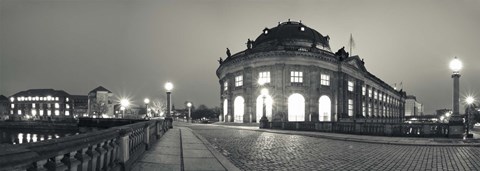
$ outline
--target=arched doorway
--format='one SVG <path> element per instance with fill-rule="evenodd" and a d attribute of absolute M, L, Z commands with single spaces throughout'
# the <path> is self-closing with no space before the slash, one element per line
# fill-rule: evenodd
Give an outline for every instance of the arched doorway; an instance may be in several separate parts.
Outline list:
<path fill-rule="evenodd" d="M 228 101 L 229 100 L 225 99 L 223 105 L 223 116 L 224 122 L 230 122 L 228 115 Z"/>
<path fill-rule="evenodd" d="M 261 95 L 259 95 L 256 100 L 256 121 L 258 124 L 260 120 L 263 115 L 263 96 Z M 266 116 L 269 121 L 272 121 L 272 110 L 273 100 L 271 96 L 269 95 L 267 95 L 265 100 L 266 106 Z"/>
<path fill-rule="evenodd" d="M 234 101 L 234 122 L 243 123 L 244 109 L 244 98 L 241 96 L 237 96 Z"/>
<path fill-rule="evenodd" d="M 331 101 L 329 97 L 325 95 L 324 95 L 319 98 L 319 121 L 331 121 Z"/>
<path fill-rule="evenodd" d="M 288 99 L 288 121 L 304 121 L 305 119 L 305 100 L 303 96 L 297 93 L 293 93 Z"/>

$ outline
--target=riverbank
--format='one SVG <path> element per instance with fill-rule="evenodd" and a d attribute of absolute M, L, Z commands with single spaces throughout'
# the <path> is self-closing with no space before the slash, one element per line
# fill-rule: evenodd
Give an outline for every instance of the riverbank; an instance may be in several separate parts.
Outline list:
<path fill-rule="evenodd" d="M 67 122 L 63 122 L 41 121 L 0 121 L 0 128 L 5 129 L 26 129 L 47 130 L 78 130 L 78 126 L 77 122 L 73 122 L 71 121 Z"/>

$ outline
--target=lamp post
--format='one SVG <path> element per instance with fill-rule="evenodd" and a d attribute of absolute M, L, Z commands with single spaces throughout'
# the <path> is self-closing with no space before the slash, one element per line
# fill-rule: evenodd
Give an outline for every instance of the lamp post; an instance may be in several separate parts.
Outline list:
<path fill-rule="evenodd" d="M 470 122 L 470 116 L 473 105 L 473 103 L 475 100 L 473 97 L 469 96 L 466 99 L 467 106 L 466 113 L 466 137 L 469 138 L 473 138 L 473 134 L 472 136 L 469 132 Z"/>
<path fill-rule="evenodd" d="M 264 82 L 261 78 L 258 82 L 261 86 L 262 87 L 261 91 L 262 99 L 262 116 L 260 120 L 260 128 L 267 128 L 268 124 L 268 118 L 266 116 L 266 97 L 268 94 L 268 89 L 264 87 L 265 81 Z"/>
<path fill-rule="evenodd" d="M 148 98 L 145 98 L 144 100 L 146 112 L 146 117 L 149 117 L 148 113 L 149 109 L 148 111 L 148 105 L 150 101 Z"/>
<path fill-rule="evenodd" d="M 450 62 L 449 66 L 452 71 L 453 72 L 451 77 L 453 78 L 453 109 L 451 118 L 449 120 L 449 132 L 448 130 L 449 137 L 454 138 L 459 138 L 463 137 L 464 129 L 463 119 L 460 117 L 459 110 L 459 79 L 461 75 L 459 73 L 462 68 L 462 62 L 456 57 Z"/>
<path fill-rule="evenodd" d="M 165 119 L 170 121 L 169 124 L 169 128 L 173 128 L 172 124 L 173 120 L 171 116 L 170 109 L 171 111 L 171 91 L 173 88 L 173 84 L 171 82 L 167 82 L 164 87 L 165 87 L 166 92 L 167 96 L 167 110 Z"/>
<path fill-rule="evenodd" d="M 122 117 L 123 119 L 126 111 L 127 106 L 128 107 L 130 102 L 128 101 L 130 100 L 125 99 L 121 99 L 120 103 L 122 108 L 123 108 L 123 112 Z"/>
<path fill-rule="evenodd" d="M 187 103 L 188 111 L 188 118 L 187 120 L 190 124 L 192 122 L 191 117 L 191 111 L 192 103 L 190 102 Z"/>

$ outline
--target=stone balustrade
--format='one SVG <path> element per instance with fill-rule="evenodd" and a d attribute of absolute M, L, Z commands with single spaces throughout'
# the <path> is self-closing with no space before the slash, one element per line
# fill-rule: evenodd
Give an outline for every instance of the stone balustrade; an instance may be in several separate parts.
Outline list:
<path fill-rule="evenodd" d="M 0 146 L 0 170 L 27 170 L 31 171 L 38 170 L 77 170 L 82 171 L 105 170 L 129 170 L 132 163 L 146 151 L 152 143 L 156 142 L 169 128 L 170 121 L 162 120 L 150 120 L 136 123 L 83 134 L 33 143 L 29 143 L 16 145 L 5 144 Z"/>
<path fill-rule="evenodd" d="M 296 130 L 309 131 L 329 132 L 342 133 L 368 135 L 395 136 L 427 137 L 447 137 L 449 125 L 444 123 L 411 123 L 413 124 L 405 123 L 380 123 L 358 122 L 270 122 L 267 128 L 276 129 Z"/>

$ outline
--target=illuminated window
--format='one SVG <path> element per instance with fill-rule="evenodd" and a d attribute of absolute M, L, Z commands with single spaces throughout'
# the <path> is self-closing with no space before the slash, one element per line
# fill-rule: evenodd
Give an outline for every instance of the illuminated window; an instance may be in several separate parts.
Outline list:
<path fill-rule="evenodd" d="M 28 99 L 28 101 L 32 101 L 32 97 L 29 96 Z"/>
<path fill-rule="evenodd" d="M 34 101 L 38 101 L 39 99 L 39 97 L 37 95 L 34 99 L 36 100 Z"/>
<path fill-rule="evenodd" d="M 59 110 L 55 110 L 55 115 L 58 116 L 59 114 Z"/>
<path fill-rule="evenodd" d="M 228 122 L 230 121 L 227 115 L 228 115 L 228 101 L 229 100 L 225 99 L 223 105 L 224 122 Z"/>
<path fill-rule="evenodd" d="M 331 121 L 331 101 L 329 97 L 325 95 L 324 95 L 320 97 L 319 102 L 319 121 Z"/>
<path fill-rule="evenodd" d="M 51 96 L 47 96 L 47 100 L 50 101 L 52 100 L 52 97 Z"/>
<path fill-rule="evenodd" d="M 235 85 L 236 87 L 243 86 L 243 75 L 238 75 L 240 76 L 236 76 L 235 79 Z"/>
<path fill-rule="evenodd" d="M 329 75 L 325 74 L 321 74 L 321 85 L 329 86 L 329 82 L 330 78 Z"/>
<path fill-rule="evenodd" d="M 368 95 L 371 99 L 372 97 L 372 89 L 371 88 L 369 89 L 368 90 L 369 95 Z"/>
<path fill-rule="evenodd" d="M 34 103 L 32 103 L 32 108 L 36 108 L 36 104 Z"/>
<path fill-rule="evenodd" d="M 293 93 L 288 99 L 288 121 L 304 121 L 305 119 L 305 100 L 303 96 L 297 93 Z"/>
<path fill-rule="evenodd" d="M 43 110 L 40 110 L 39 113 L 40 116 L 43 116 L 44 112 Z"/>
<path fill-rule="evenodd" d="M 224 91 L 227 91 L 228 89 L 228 81 L 225 81 L 224 84 Z"/>
<path fill-rule="evenodd" d="M 17 112 L 20 116 L 22 114 L 22 110 L 18 110 Z"/>
<path fill-rule="evenodd" d="M 291 71 L 291 75 L 290 73 L 291 79 L 291 83 L 302 83 L 303 81 L 303 72 L 299 71 Z"/>
<path fill-rule="evenodd" d="M 374 91 L 374 99 L 377 100 L 378 99 L 378 95 L 377 91 Z"/>
<path fill-rule="evenodd" d="M 354 82 L 350 81 L 348 81 L 348 91 L 353 92 L 354 90 Z"/>
<path fill-rule="evenodd" d="M 69 102 L 69 98 L 67 96 L 66 101 L 67 102 Z"/>
<path fill-rule="evenodd" d="M 365 96 L 366 94 L 366 87 L 364 86 L 362 86 L 362 95 Z"/>
<path fill-rule="evenodd" d="M 15 105 L 13 104 L 11 104 L 11 109 L 14 109 L 15 107 Z"/>
<path fill-rule="evenodd" d="M 14 102 L 15 98 L 13 97 L 11 97 L 10 100 L 12 102 Z"/>
<path fill-rule="evenodd" d="M 10 114 L 14 115 L 12 114 L 14 114 L 12 109 L 11 111 L 10 109 Z"/>
<path fill-rule="evenodd" d="M 40 97 L 40 101 L 43 101 L 44 99 L 44 97 Z"/>
<path fill-rule="evenodd" d="M 66 109 L 69 109 L 70 108 L 69 104 L 66 104 Z"/>
<path fill-rule="evenodd" d="M 50 116 L 51 116 L 51 110 L 47 110 L 47 115 Z"/>
<path fill-rule="evenodd" d="M 55 100 L 58 101 L 59 101 L 59 97 L 55 97 Z"/>
<path fill-rule="evenodd" d="M 374 115 L 378 117 L 379 115 L 379 110 L 378 105 L 379 104 L 375 105 L 375 110 L 374 108 L 375 112 L 374 110 Z"/>
<path fill-rule="evenodd" d="M 66 117 L 67 116 L 71 115 L 70 114 L 68 110 L 66 111 L 65 112 Z"/>
<path fill-rule="evenodd" d="M 268 83 L 270 83 L 270 72 L 268 71 L 264 72 L 260 72 L 259 75 L 259 82 Z"/>
<path fill-rule="evenodd" d="M 239 96 L 235 98 L 234 103 L 234 122 L 243 123 L 244 107 L 244 98 L 240 96 Z"/>
<path fill-rule="evenodd" d="M 35 116 L 37 113 L 38 112 L 34 109 L 32 109 L 31 112 L 32 116 Z"/>
<path fill-rule="evenodd" d="M 303 27 L 300 27 L 300 31 L 303 31 L 301 32 L 305 31 L 305 27 L 301 26 Z"/>
<path fill-rule="evenodd" d="M 263 33 L 266 34 L 270 33 L 269 32 L 268 29 L 264 29 Z"/>
<path fill-rule="evenodd" d="M 366 116 L 366 109 L 365 102 L 362 102 L 362 114 L 365 118 Z"/>
<path fill-rule="evenodd" d="M 370 103 L 368 107 L 368 116 L 370 116 L 371 118 L 372 114 L 372 107 L 373 103 Z"/>
<path fill-rule="evenodd" d="M 55 103 L 55 108 L 58 109 L 59 107 L 59 103 Z"/>
<path fill-rule="evenodd" d="M 353 115 L 353 101 L 354 100 L 350 99 L 348 101 L 348 116 L 352 117 Z"/>

